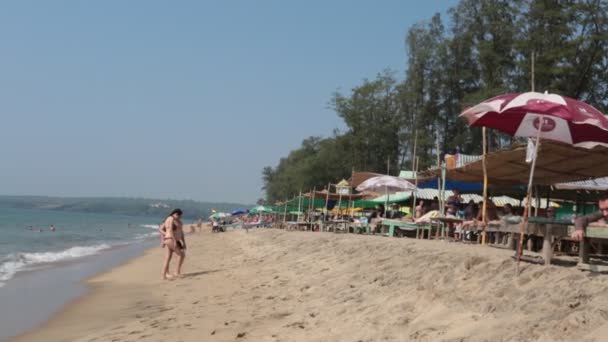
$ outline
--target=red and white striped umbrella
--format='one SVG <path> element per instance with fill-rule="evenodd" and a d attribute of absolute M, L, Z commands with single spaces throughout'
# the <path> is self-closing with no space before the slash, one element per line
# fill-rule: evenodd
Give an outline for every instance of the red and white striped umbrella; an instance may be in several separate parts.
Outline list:
<path fill-rule="evenodd" d="M 598 145 L 608 146 L 608 118 L 592 106 L 570 98 L 554 94 L 531 92 L 500 95 L 488 100 L 464 111 L 461 115 L 467 119 L 469 125 L 485 127 L 496 129 L 513 136 L 526 137 L 537 137 L 536 142 L 533 146 L 533 154 L 527 193 L 527 204 L 524 211 L 520 232 L 517 255 L 517 271 L 519 275 L 519 262 L 522 254 L 524 235 L 530 209 L 532 184 L 538 147 L 542 139 L 552 140 L 586 148 L 592 148 Z"/>
<path fill-rule="evenodd" d="M 599 145 L 608 146 L 608 118 L 595 108 L 585 103 L 561 95 L 533 92 L 526 92 L 501 95 L 485 101 L 464 111 L 460 116 L 465 117 L 470 126 L 480 126 L 496 129 L 513 136 L 526 137 L 537 137 L 562 142 L 580 147 L 589 148 Z"/>

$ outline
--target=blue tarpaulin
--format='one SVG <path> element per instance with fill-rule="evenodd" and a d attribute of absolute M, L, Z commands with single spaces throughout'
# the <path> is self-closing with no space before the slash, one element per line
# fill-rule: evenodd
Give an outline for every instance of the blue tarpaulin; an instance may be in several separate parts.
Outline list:
<path fill-rule="evenodd" d="M 249 210 L 245 209 L 238 209 L 234 211 L 231 214 L 234 216 L 245 214 L 249 213 Z"/>
<path fill-rule="evenodd" d="M 445 190 L 450 190 L 459 189 L 462 193 L 473 192 L 479 192 L 483 190 L 483 183 L 471 183 L 459 181 L 446 180 L 445 185 Z M 437 188 L 437 178 L 429 180 L 425 180 L 424 182 L 418 182 L 418 188 Z"/>

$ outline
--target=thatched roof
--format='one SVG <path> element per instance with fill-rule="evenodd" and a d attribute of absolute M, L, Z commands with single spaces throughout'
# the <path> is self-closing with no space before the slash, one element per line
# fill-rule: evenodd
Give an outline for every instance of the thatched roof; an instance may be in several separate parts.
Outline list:
<path fill-rule="evenodd" d="M 591 149 L 579 148 L 564 144 L 543 140 L 540 144 L 533 183 L 537 185 L 550 185 L 558 183 L 586 180 L 600 177 L 608 176 L 608 148 L 598 147 Z M 508 150 L 499 151 L 486 155 L 487 164 L 488 182 L 493 185 L 508 185 L 527 184 L 531 165 L 525 162 L 526 152 L 526 146 L 518 146 Z M 447 179 L 469 182 L 481 182 L 483 178 L 482 160 L 452 169 L 448 169 L 446 175 Z M 429 177 L 438 177 L 441 170 L 427 170 L 423 175 Z"/>

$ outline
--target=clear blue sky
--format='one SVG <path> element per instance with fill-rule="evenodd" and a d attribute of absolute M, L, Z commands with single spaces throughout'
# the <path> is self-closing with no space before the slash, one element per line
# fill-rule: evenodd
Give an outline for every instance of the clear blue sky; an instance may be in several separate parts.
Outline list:
<path fill-rule="evenodd" d="M 333 129 L 341 127 L 340 119 L 327 106 L 333 92 L 339 88 L 346 92 L 365 78 L 372 78 L 385 68 L 395 69 L 401 77 L 406 66 L 405 33 L 411 25 L 455 4 L 454 0 L 398 1 L 279 1 L 37 1 L 0 1 L 0 159 L 0 193 L 22 195 L 151 197 L 252 203 L 262 195 L 261 168 L 274 164 L 310 135 L 330 135 Z"/>

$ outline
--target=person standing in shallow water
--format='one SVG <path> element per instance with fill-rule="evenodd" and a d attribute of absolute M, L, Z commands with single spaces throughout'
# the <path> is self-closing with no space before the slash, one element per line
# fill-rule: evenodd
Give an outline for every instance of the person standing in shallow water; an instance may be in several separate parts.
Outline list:
<path fill-rule="evenodd" d="M 160 228 L 161 233 L 163 237 L 163 243 L 164 247 L 167 247 L 167 251 L 162 271 L 162 279 L 166 280 L 175 278 L 181 276 L 181 271 L 183 263 L 185 259 L 185 253 L 186 247 L 185 240 L 181 218 L 183 214 L 181 209 L 178 208 L 173 210 L 165 220 Z M 176 254 L 179 258 L 176 274 L 171 274 L 169 271 L 170 264 L 173 254 Z"/>

